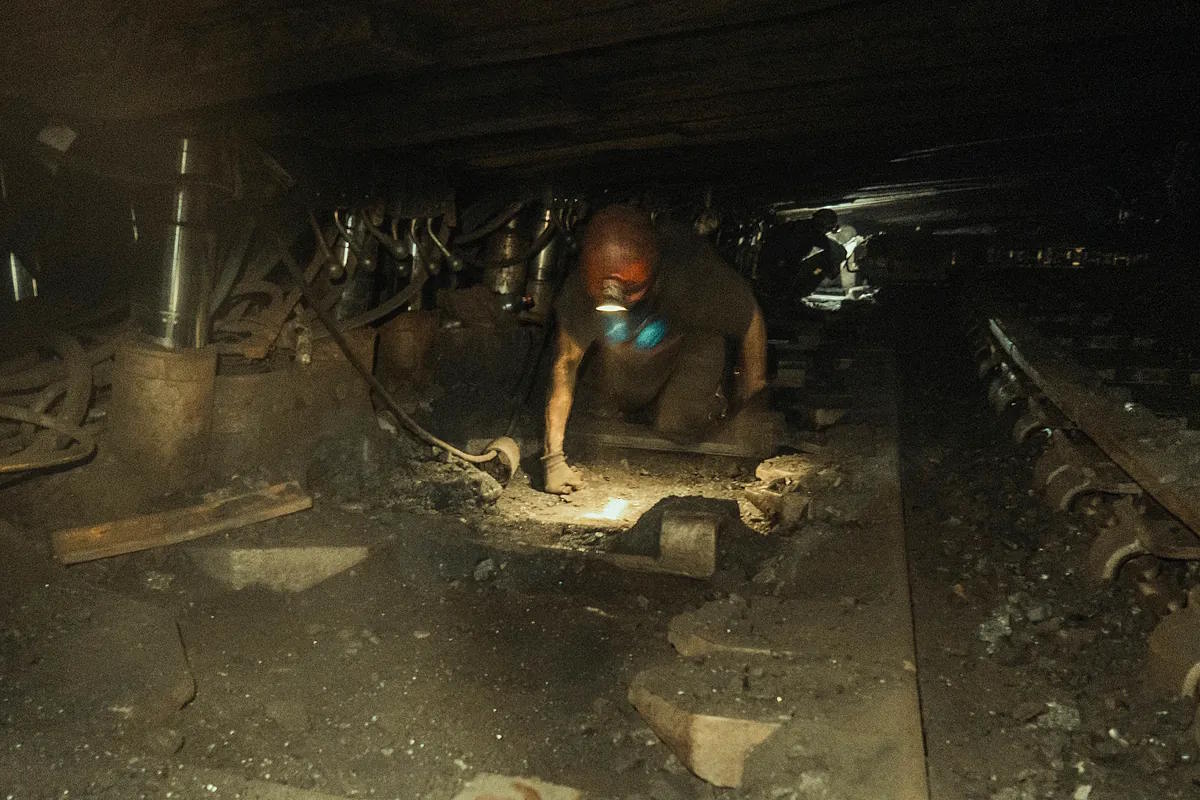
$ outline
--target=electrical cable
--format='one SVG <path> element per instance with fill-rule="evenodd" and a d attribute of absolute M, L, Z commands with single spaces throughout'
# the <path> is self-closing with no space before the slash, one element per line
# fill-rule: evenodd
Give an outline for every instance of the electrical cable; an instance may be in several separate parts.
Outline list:
<path fill-rule="evenodd" d="M 456 457 L 473 464 L 488 463 L 499 455 L 495 449 L 483 454 L 471 454 L 459 449 L 428 432 L 403 410 L 399 404 L 352 350 L 337 324 L 316 301 L 303 278 L 298 265 L 290 254 L 284 254 L 283 263 L 310 306 L 353 367 L 410 433 L 425 443 L 443 450 Z"/>

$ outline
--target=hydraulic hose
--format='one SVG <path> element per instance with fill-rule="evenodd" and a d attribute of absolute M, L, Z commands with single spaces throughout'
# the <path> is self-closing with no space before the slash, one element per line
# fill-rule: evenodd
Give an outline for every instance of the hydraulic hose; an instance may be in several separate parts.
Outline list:
<path fill-rule="evenodd" d="M 316 301 L 297 264 L 290 254 L 284 253 L 283 263 L 310 306 L 353 367 L 410 433 L 420 440 L 472 464 L 488 463 L 499 455 L 495 449 L 479 455 L 471 454 L 459 449 L 428 432 L 401 408 L 399 404 L 352 350 L 337 324 Z"/>
<path fill-rule="evenodd" d="M 75 440 L 76 446 L 65 450 L 48 453 L 36 453 L 31 456 L 29 447 L 20 453 L 0 460 L 0 474 L 20 472 L 71 464 L 88 457 L 95 449 L 95 439 L 91 434 L 77 426 L 69 424 L 49 415 L 37 413 L 24 408 L 4 404 L 0 404 L 0 417 L 45 428 Z"/>
<path fill-rule="evenodd" d="M 483 238 L 494 232 L 507 223 L 526 205 L 525 201 L 518 201 L 513 203 L 491 220 L 469 232 L 458 237 L 456 243 L 461 245 L 468 244 Z"/>
<path fill-rule="evenodd" d="M 8 393 L 38 388 L 67 377 L 69 372 L 69 365 L 63 361 L 46 361 L 23 371 L 0 376 L 0 393 Z M 115 351 L 115 342 L 109 341 L 86 351 L 85 360 L 90 366 L 112 357 Z"/>

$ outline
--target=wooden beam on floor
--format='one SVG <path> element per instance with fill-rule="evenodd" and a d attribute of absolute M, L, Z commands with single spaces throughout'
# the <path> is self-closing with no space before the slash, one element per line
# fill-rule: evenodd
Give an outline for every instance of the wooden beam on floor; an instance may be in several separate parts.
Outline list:
<path fill-rule="evenodd" d="M 287 482 L 252 491 L 215 497 L 196 505 L 55 532 L 51 536 L 54 553 L 58 560 L 66 564 L 79 563 L 188 541 L 311 508 L 313 499 L 295 482 Z"/>

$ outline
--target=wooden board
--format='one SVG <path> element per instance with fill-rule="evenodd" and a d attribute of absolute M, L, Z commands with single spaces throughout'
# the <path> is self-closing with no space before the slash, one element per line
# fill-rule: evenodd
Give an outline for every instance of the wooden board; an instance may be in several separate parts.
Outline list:
<path fill-rule="evenodd" d="M 78 563 L 193 540 L 218 532 L 234 529 L 312 507 L 312 497 L 302 491 L 297 482 L 286 482 L 255 491 L 213 498 L 196 505 L 157 513 L 134 516 L 110 522 L 59 531 L 51 534 L 54 555 L 64 564 Z"/>
<path fill-rule="evenodd" d="M 737 458 L 764 458 L 773 454 L 781 443 L 780 438 L 784 429 L 781 415 L 772 412 L 735 416 L 707 438 L 698 442 L 682 443 L 668 439 L 647 426 L 614 419 L 600 419 L 581 415 L 571 420 L 567 432 L 567 439 L 590 445 L 654 451 L 723 456 Z"/>

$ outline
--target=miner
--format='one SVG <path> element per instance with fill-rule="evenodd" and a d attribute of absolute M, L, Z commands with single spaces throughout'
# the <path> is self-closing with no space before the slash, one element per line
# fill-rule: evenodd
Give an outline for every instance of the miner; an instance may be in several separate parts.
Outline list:
<path fill-rule="evenodd" d="M 578 269 L 569 276 L 555 306 L 557 321 L 556 350 L 545 413 L 544 486 L 547 492 L 565 494 L 583 486 L 579 473 L 568 465 L 563 452 L 564 432 L 573 403 L 580 364 L 590 349 L 595 353 L 591 361 L 600 371 L 600 384 L 607 403 L 625 412 L 645 412 L 659 434 L 683 443 L 703 438 L 732 411 L 758 401 L 765 387 L 767 338 L 764 319 L 749 285 L 721 259 L 712 247 L 685 226 L 654 223 L 646 212 L 626 206 L 611 206 L 594 214 L 583 235 Z"/>
<path fill-rule="evenodd" d="M 787 317 L 794 308 L 796 300 L 809 294 L 824 280 L 834 280 L 839 277 L 841 266 L 847 255 L 846 249 L 831 236 L 840 229 L 836 211 L 826 208 L 817 211 L 810 217 L 790 221 L 774 226 L 767 231 L 758 263 L 758 284 L 769 313 Z"/>

